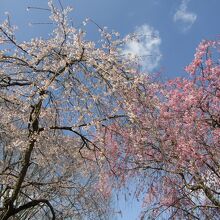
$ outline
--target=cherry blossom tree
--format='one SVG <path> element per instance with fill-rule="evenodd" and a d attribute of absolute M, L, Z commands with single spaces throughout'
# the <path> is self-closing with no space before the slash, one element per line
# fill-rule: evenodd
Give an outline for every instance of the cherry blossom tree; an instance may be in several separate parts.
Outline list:
<path fill-rule="evenodd" d="M 133 93 L 127 106 L 127 111 L 130 117 L 131 123 L 127 123 L 125 127 L 117 124 L 112 124 L 108 131 L 110 141 L 106 139 L 106 142 L 108 155 L 113 155 L 112 164 L 123 183 L 131 178 L 137 178 L 138 182 L 137 195 L 142 195 L 145 191 L 144 207 L 141 219 L 216 219 L 220 219 L 220 163 L 219 165 L 220 152 L 220 74 L 219 51 L 220 41 L 202 41 L 196 50 L 195 57 L 190 65 L 186 67 L 186 71 L 190 74 L 188 78 L 177 78 L 164 84 L 160 83 L 153 83 L 149 86 L 145 84 Z"/>
<path fill-rule="evenodd" d="M 51 21 L 54 28 L 53 32 L 48 39 L 35 38 L 25 42 L 18 42 L 15 34 L 16 28 L 6 19 L 0 26 L 0 148 L 0 219 L 5 220 L 10 218 L 17 219 L 83 219 L 108 219 L 110 189 L 105 182 L 104 170 L 110 170 L 113 177 L 115 174 L 102 143 L 108 139 L 108 133 L 102 131 L 115 124 L 121 125 L 129 117 L 124 110 L 128 98 L 132 91 L 136 91 L 143 79 L 139 74 L 134 60 L 130 60 L 124 56 L 120 49 L 124 41 L 119 39 L 118 34 L 113 32 L 109 33 L 104 29 L 100 28 L 101 40 L 96 42 L 90 41 L 85 37 L 85 31 L 73 27 L 68 20 L 69 6 L 65 9 L 56 7 L 53 2 L 48 0 Z M 110 145 L 114 143 L 105 143 Z"/>
<path fill-rule="evenodd" d="M 220 107 L 220 86 L 219 41 L 203 41 L 197 49 L 194 60 L 185 70 L 191 74 L 188 78 L 172 80 L 165 84 L 157 82 L 146 74 L 140 74 L 138 63 L 135 57 L 130 58 L 122 52 L 123 44 L 134 36 L 120 39 L 117 32 L 108 32 L 93 22 L 100 31 L 100 41 L 88 41 L 85 30 L 73 27 L 67 18 L 71 8 L 56 7 L 53 2 L 49 0 L 48 3 L 51 21 L 54 29 L 49 38 L 45 39 L 41 37 L 25 42 L 19 42 L 16 38 L 16 29 L 7 18 L 0 26 L 0 176 L 0 219 L 5 220 L 10 218 L 17 219 L 108 219 L 110 215 L 111 190 L 115 187 L 121 186 L 132 177 L 138 180 L 137 196 L 145 194 L 144 209 L 141 218 L 200 219 L 219 219 L 220 199 L 219 183 Z"/>

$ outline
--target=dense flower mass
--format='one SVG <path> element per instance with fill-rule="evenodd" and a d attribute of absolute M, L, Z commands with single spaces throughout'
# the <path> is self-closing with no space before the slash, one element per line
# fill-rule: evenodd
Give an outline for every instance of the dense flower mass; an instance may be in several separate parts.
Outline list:
<path fill-rule="evenodd" d="M 141 183 L 140 186 L 142 190 L 146 192 L 146 196 L 145 203 L 146 211 L 143 211 L 143 217 L 163 218 L 164 215 L 176 219 L 219 219 L 220 215 L 219 208 L 220 210 L 220 184 L 220 166 L 219 162 L 220 154 L 220 88 L 219 41 L 203 41 L 198 47 L 193 61 L 186 69 L 190 75 L 188 78 L 179 78 L 172 80 L 165 84 L 158 84 L 145 89 L 145 83 L 142 89 L 132 94 L 131 99 L 134 98 L 131 102 L 130 108 L 127 109 L 132 120 L 132 124 L 125 126 L 120 126 L 116 125 L 112 130 L 112 141 L 120 140 L 117 151 L 115 166 L 124 181 L 126 175 L 138 178 Z M 116 148 L 112 146 L 112 150 Z"/>
<path fill-rule="evenodd" d="M 66 218 L 83 219 L 104 219 L 108 218 L 110 192 L 106 192 L 107 187 L 97 187 L 99 182 L 105 182 L 102 167 L 109 167 L 108 159 L 102 149 L 101 140 L 98 135 L 100 127 L 107 127 L 113 123 L 118 123 L 126 117 L 123 109 L 125 104 L 126 94 L 130 94 L 142 80 L 135 67 L 136 63 L 123 57 L 119 49 L 123 43 L 117 33 L 109 33 L 104 29 L 100 28 L 101 38 L 99 42 L 86 41 L 85 31 L 79 30 L 71 26 L 68 20 L 68 14 L 72 9 L 58 9 L 51 0 L 49 1 L 50 18 L 54 26 L 54 30 L 49 39 L 36 38 L 20 43 L 16 40 L 13 27 L 7 19 L 0 27 L 0 159 L 0 173 L 1 177 L 0 184 L 0 216 L 1 220 L 13 217 L 19 219 L 62 219 Z"/>

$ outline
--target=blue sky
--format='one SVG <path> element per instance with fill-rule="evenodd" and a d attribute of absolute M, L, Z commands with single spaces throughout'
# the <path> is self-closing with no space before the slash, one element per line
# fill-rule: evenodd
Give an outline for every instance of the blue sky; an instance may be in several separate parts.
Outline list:
<path fill-rule="evenodd" d="M 61 0 L 66 5 L 70 5 L 75 9 L 71 16 L 74 24 L 80 25 L 83 19 L 90 17 L 97 23 L 102 26 L 106 26 L 110 29 L 113 29 L 121 33 L 121 37 L 127 34 L 139 30 L 142 34 L 145 30 L 147 35 L 156 33 L 161 44 L 154 44 L 152 48 L 149 48 L 150 40 L 149 37 L 145 39 L 145 44 L 139 45 L 138 50 L 136 46 L 136 52 L 140 52 L 143 55 L 150 54 L 158 62 L 153 64 L 148 60 L 144 60 L 145 65 L 149 64 L 155 68 L 148 69 L 152 72 L 158 71 L 162 73 L 163 78 L 168 78 L 183 75 L 184 73 L 183 69 L 192 59 L 196 47 L 202 39 L 215 39 L 219 34 L 219 16 L 220 1 L 218 0 L 127 0 Z M 0 20 L 4 18 L 4 11 L 9 11 L 12 15 L 12 21 L 18 25 L 19 29 L 18 33 L 21 39 L 28 39 L 32 36 L 40 35 L 45 36 L 49 31 L 50 27 L 47 25 L 36 25 L 32 27 L 28 27 L 28 23 L 33 22 L 47 22 L 47 12 L 33 11 L 27 12 L 26 8 L 29 6 L 39 6 L 46 7 L 48 1 L 44 0 L 21 0 L 17 1 L 13 0 L 1 0 L 0 5 Z"/>
<path fill-rule="evenodd" d="M 119 32 L 122 37 L 132 32 L 140 33 L 146 36 L 139 44 L 135 42 L 127 45 L 126 50 L 128 52 L 146 57 L 142 63 L 145 69 L 150 72 L 161 72 L 163 78 L 173 78 L 177 76 L 184 76 L 184 68 L 193 58 L 195 49 L 200 41 L 204 39 L 216 39 L 220 33 L 219 23 L 220 17 L 219 11 L 220 7 L 220 0 L 127 0 L 63 0 L 63 5 L 70 5 L 75 9 L 71 15 L 73 22 L 76 26 L 80 26 L 85 18 L 88 17 L 92 19 L 101 26 L 107 26 L 110 30 L 113 29 Z M 48 13 L 41 11 L 26 11 L 27 6 L 34 6 L 47 7 L 47 0 L 0 0 L 0 21 L 5 17 L 4 11 L 8 11 L 11 15 L 11 21 L 19 26 L 18 35 L 20 40 L 24 39 L 27 40 L 34 36 L 48 36 L 50 29 L 50 25 L 35 25 L 31 27 L 27 26 L 31 22 L 48 22 Z M 117 219 L 132 220 L 136 219 L 139 204 L 130 202 L 121 204 L 124 217 Z M 91 32 L 91 37 L 95 33 Z"/>

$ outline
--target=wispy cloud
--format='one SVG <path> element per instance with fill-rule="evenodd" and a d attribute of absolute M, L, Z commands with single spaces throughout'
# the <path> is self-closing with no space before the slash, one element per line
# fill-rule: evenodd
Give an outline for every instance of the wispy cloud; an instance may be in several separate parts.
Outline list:
<path fill-rule="evenodd" d="M 144 71 L 151 71 L 158 67 L 160 61 L 162 56 L 160 49 L 161 39 L 159 35 L 159 32 L 152 27 L 146 24 L 145 23 L 144 25 L 137 27 L 134 34 L 136 37 L 133 39 L 129 40 L 125 46 L 124 50 L 124 54 L 127 55 L 134 57 L 138 57 L 141 66 Z"/>
<path fill-rule="evenodd" d="M 180 23 L 184 32 L 190 29 L 195 22 L 197 18 L 197 15 L 195 13 L 188 11 L 188 3 L 191 1 L 189 0 L 182 0 L 182 1 L 179 7 L 173 17 L 174 22 L 176 22 Z"/>

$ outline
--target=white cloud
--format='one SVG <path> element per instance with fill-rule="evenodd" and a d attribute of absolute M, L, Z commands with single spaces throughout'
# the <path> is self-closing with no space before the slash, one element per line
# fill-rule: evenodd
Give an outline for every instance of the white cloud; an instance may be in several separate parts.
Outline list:
<path fill-rule="evenodd" d="M 161 53 L 160 49 L 161 39 L 159 36 L 159 32 L 152 27 L 146 24 L 143 25 L 139 27 L 137 27 L 134 34 L 135 38 L 128 41 L 126 45 L 125 46 L 123 53 L 132 57 L 137 57 L 141 66 L 144 71 L 151 71 L 158 67 L 160 61 L 162 56 Z"/>
<path fill-rule="evenodd" d="M 173 18 L 174 22 L 178 22 L 182 25 L 182 29 L 184 32 L 190 29 L 196 20 L 197 19 L 197 15 L 195 13 L 188 11 L 188 4 L 190 0 L 182 0 L 182 1 L 178 9 L 174 15 Z"/>

